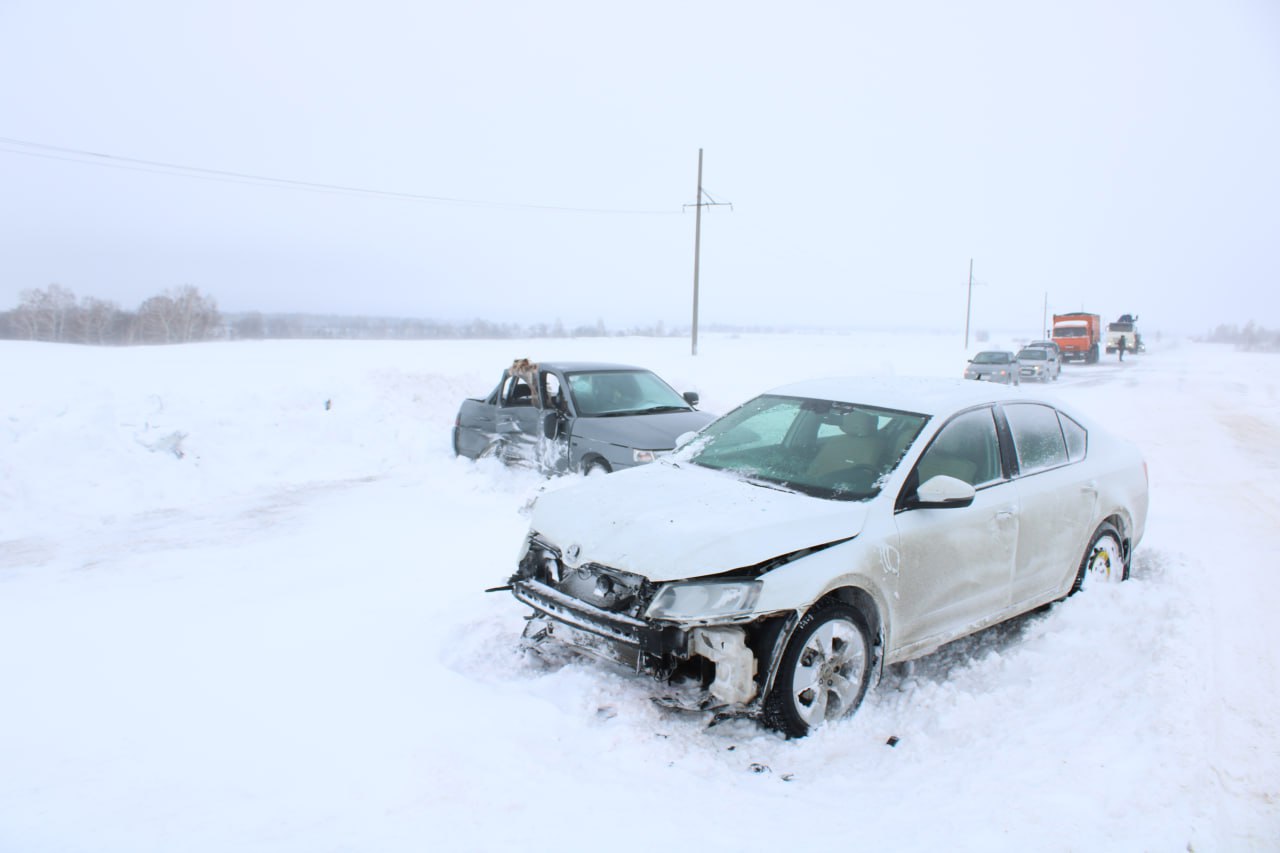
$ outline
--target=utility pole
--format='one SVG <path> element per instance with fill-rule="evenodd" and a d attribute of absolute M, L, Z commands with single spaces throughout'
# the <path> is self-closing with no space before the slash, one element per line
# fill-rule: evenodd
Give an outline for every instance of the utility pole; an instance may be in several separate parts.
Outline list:
<path fill-rule="evenodd" d="M 703 206 L 716 206 L 727 204 L 715 201 L 702 187 L 703 161 L 703 148 L 698 151 L 697 202 L 693 205 L 696 209 L 695 226 L 695 248 L 693 286 L 693 296 L 691 342 L 691 354 L 696 356 L 699 321 L 698 315 L 699 297 L 700 232 L 701 226 L 701 211 Z"/>
<path fill-rule="evenodd" d="M 966 311 L 965 346 L 966 352 L 969 346 L 970 322 L 972 297 L 973 279 L 973 259 L 971 258 L 969 270 L 968 295 Z"/>
<path fill-rule="evenodd" d="M 700 230 L 701 220 L 702 196 L 703 149 L 699 148 L 698 161 L 695 225 L 695 249 L 693 283 L 692 323 L 691 332 L 691 355 L 697 356 L 697 349 L 699 320 L 698 315 L 699 299 Z"/>
<path fill-rule="evenodd" d="M 1042 319 L 1041 330 L 1044 331 L 1046 337 L 1048 337 L 1047 320 L 1047 290 L 1044 295 L 1044 305 L 1042 313 Z"/>

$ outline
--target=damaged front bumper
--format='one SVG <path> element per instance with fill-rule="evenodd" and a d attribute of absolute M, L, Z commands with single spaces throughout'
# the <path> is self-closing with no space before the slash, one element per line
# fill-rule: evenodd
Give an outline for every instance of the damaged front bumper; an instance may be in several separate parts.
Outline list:
<path fill-rule="evenodd" d="M 525 645 L 535 651 L 550 641 L 674 685 L 686 685 L 682 699 L 670 699 L 664 703 L 687 709 L 711 710 L 732 715 L 753 715 L 768 687 L 768 662 L 775 659 L 782 632 L 773 629 L 793 620 L 782 617 L 765 617 L 749 623 L 688 625 L 643 618 L 640 605 L 633 605 L 634 614 L 597 606 L 538 578 L 513 578 L 510 589 L 516 598 L 533 609 L 524 632 Z"/>

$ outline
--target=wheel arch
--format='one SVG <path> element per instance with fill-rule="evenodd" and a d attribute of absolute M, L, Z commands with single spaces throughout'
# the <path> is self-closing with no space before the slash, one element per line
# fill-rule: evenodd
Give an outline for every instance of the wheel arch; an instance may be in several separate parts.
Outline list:
<path fill-rule="evenodd" d="M 870 635 L 873 659 L 872 664 L 873 676 L 877 681 L 882 671 L 886 645 L 886 628 L 883 616 L 883 608 L 872 593 L 864 588 L 852 585 L 843 585 L 828 592 L 809 608 L 811 610 L 828 600 L 837 600 L 854 608 L 863 619 Z"/>
<path fill-rule="evenodd" d="M 598 465 L 603 467 L 606 473 L 610 473 L 615 470 L 613 464 L 603 455 L 594 451 L 588 451 L 582 455 L 578 461 L 578 471 L 584 475 L 588 473 L 592 467 Z"/>
<path fill-rule="evenodd" d="M 1107 524 L 1111 525 L 1119 535 L 1124 559 L 1127 567 L 1131 567 L 1132 553 L 1132 521 L 1127 512 L 1123 510 L 1117 510 L 1110 515 L 1102 519 L 1090 535 L 1090 539 L 1102 525 Z"/>

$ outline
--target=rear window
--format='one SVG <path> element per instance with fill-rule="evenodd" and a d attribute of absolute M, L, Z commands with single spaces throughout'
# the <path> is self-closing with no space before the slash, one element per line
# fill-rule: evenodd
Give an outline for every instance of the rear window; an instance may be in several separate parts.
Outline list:
<path fill-rule="evenodd" d="M 1022 404 L 1006 404 L 1004 410 L 1013 438 L 1020 470 L 1024 475 L 1066 464 L 1070 459 L 1057 411 L 1047 405 L 1026 403 Z"/>

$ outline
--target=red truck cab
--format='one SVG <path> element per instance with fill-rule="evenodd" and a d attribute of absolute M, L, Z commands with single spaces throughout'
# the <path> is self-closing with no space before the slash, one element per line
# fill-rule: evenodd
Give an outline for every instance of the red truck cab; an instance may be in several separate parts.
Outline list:
<path fill-rule="evenodd" d="M 1087 363 L 1096 363 L 1099 359 L 1099 353 L 1102 334 L 1102 324 L 1100 315 L 1080 312 L 1075 313 L 1053 315 L 1052 340 L 1057 343 L 1065 360 L 1081 360 Z"/>

